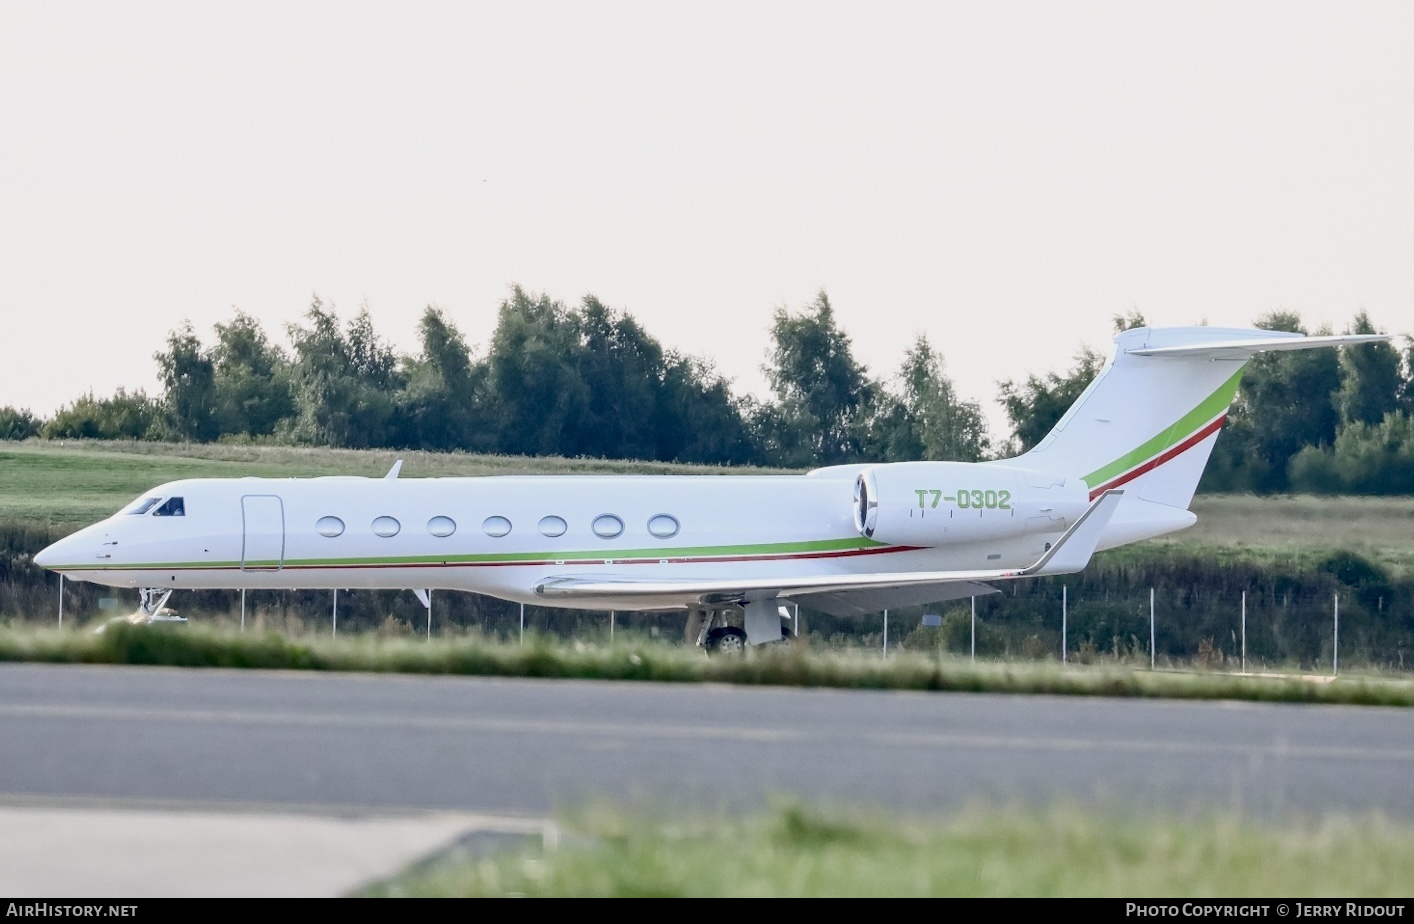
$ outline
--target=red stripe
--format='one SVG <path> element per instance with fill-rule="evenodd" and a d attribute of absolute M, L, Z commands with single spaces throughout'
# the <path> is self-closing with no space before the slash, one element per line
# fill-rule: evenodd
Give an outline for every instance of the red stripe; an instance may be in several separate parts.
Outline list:
<path fill-rule="evenodd" d="M 1227 416 L 1225 413 L 1185 440 L 1147 462 L 1099 487 L 1093 488 L 1089 494 L 1092 501 L 1105 491 L 1125 484 L 1149 472 L 1186 451 L 1221 429 Z"/>
<path fill-rule="evenodd" d="M 923 547 L 890 546 L 880 548 L 782 555 L 667 558 L 631 558 L 625 559 L 607 558 L 556 560 L 552 559 L 523 561 L 426 563 L 397 563 L 366 565 L 288 565 L 282 570 L 315 570 L 331 568 L 347 568 L 360 569 L 467 567 L 543 566 L 562 567 L 588 565 L 603 567 L 607 560 L 615 565 L 702 564 L 725 562 L 797 560 L 850 557 L 917 550 Z"/>
<path fill-rule="evenodd" d="M 612 561 L 613 565 L 692 564 L 708 564 L 722 562 L 797 560 L 850 557 L 921 550 L 925 547 L 887 546 L 866 549 L 778 555 L 668 558 L 590 559 L 477 562 L 427 562 L 372 564 L 335 564 L 285 565 L 279 568 L 256 568 L 247 573 L 274 573 L 278 571 L 313 570 L 375 570 L 405 568 L 472 568 L 518 566 L 540 566 L 563 567 L 587 565 L 602 567 L 606 561 Z M 175 569 L 141 565 L 104 568 L 104 573 L 117 573 L 129 571 L 244 571 L 236 566 L 214 567 L 188 566 Z M 85 570 L 81 566 L 66 570 Z"/>

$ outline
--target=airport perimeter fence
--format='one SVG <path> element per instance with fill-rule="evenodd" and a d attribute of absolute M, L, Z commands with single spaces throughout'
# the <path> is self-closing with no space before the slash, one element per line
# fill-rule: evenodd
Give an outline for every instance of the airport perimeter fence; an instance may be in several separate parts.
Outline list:
<path fill-rule="evenodd" d="M 1020 600 L 1004 593 L 970 600 L 888 613 L 888 643 L 879 617 L 866 643 L 883 650 L 942 651 L 949 654 L 1001 660 L 1053 659 L 1077 663 L 1118 663 L 1136 666 L 1260 671 L 1275 670 L 1330 673 L 1339 668 L 1414 672 L 1414 627 L 1409 603 L 1376 599 L 1371 607 L 1349 592 L 1282 594 L 1256 589 L 1229 596 L 1206 596 L 1198 601 L 1185 591 L 1157 587 L 1144 591 L 1080 594 L 1066 583 L 1030 589 L 1019 583 L 1015 589 Z"/>

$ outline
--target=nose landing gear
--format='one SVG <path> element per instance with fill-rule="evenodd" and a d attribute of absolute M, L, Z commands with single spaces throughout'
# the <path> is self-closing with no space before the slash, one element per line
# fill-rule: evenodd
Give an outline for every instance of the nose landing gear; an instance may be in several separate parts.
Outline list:
<path fill-rule="evenodd" d="M 178 615 L 174 612 L 164 613 L 167 602 L 173 591 L 166 588 L 141 588 L 140 593 L 140 602 L 137 610 L 129 616 L 116 618 L 107 622 L 95 629 L 95 633 L 102 633 L 107 626 L 115 622 L 124 622 L 136 625 L 147 625 L 155 623 L 186 623 L 187 619 Z"/>
<path fill-rule="evenodd" d="M 184 623 L 188 620 L 173 613 L 164 615 L 163 611 L 173 591 L 169 589 L 157 588 L 145 588 L 140 591 L 141 601 L 138 610 L 130 617 L 131 621 L 144 623 L 163 622 L 177 622 Z"/>

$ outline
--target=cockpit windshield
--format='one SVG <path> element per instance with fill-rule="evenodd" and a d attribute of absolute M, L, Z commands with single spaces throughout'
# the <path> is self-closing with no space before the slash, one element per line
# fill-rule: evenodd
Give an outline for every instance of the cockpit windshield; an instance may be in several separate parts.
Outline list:
<path fill-rule="evenodd" d="M 136 499 L 120 512 L 126 515 L 141 515 L 145 514 L 162 501 L 162 497 L 149 497 Z"/>
<path fill-rule="evenodd" d="M 170 498 L 154 511 L 152 515 L 156 517 L 171 516 L 185 516 L 184 501 L 182 497 L 176 496 Z"/>

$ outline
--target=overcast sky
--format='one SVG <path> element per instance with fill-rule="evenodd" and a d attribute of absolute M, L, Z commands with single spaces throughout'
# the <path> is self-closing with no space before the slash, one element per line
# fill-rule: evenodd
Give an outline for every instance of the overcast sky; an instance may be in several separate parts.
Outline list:
<path fill-rule="evenodd" d="M 1154 324 L 1244 325 L 1278 307 L 1341 330 L 1360 307 L 1391 332 L 1414 332 L 1414 2 L 1399 2 L 731 3 L 34 3 L 0 2 L 0 401 L 47 414 L 91 388 L 104 397 L 120 386 L 158 391 L 153 351 L 187 318 L 204 338 L 238 306 L 279 339 L 317 293 L 349 317 L 366 301 L 378 330 L 402 351 L 417 349 L 415 323 L 428 302 L 443 307 L 472 343 L 484 345 L 512 283 L 573 303 L 587 293 L 630 312 L 669 347 L 710 358 L 739 390 L 761 394 L 771 309 L 805 304 L 823 287 L 871 373 L 888 377 L 917 333 L 929 335 L 963 395 L 982 401 L 997 428 L 996 381 L 1064 367 L 1080 344 L 1107 345 L 1113 314 L 1139 309 Z"/>

